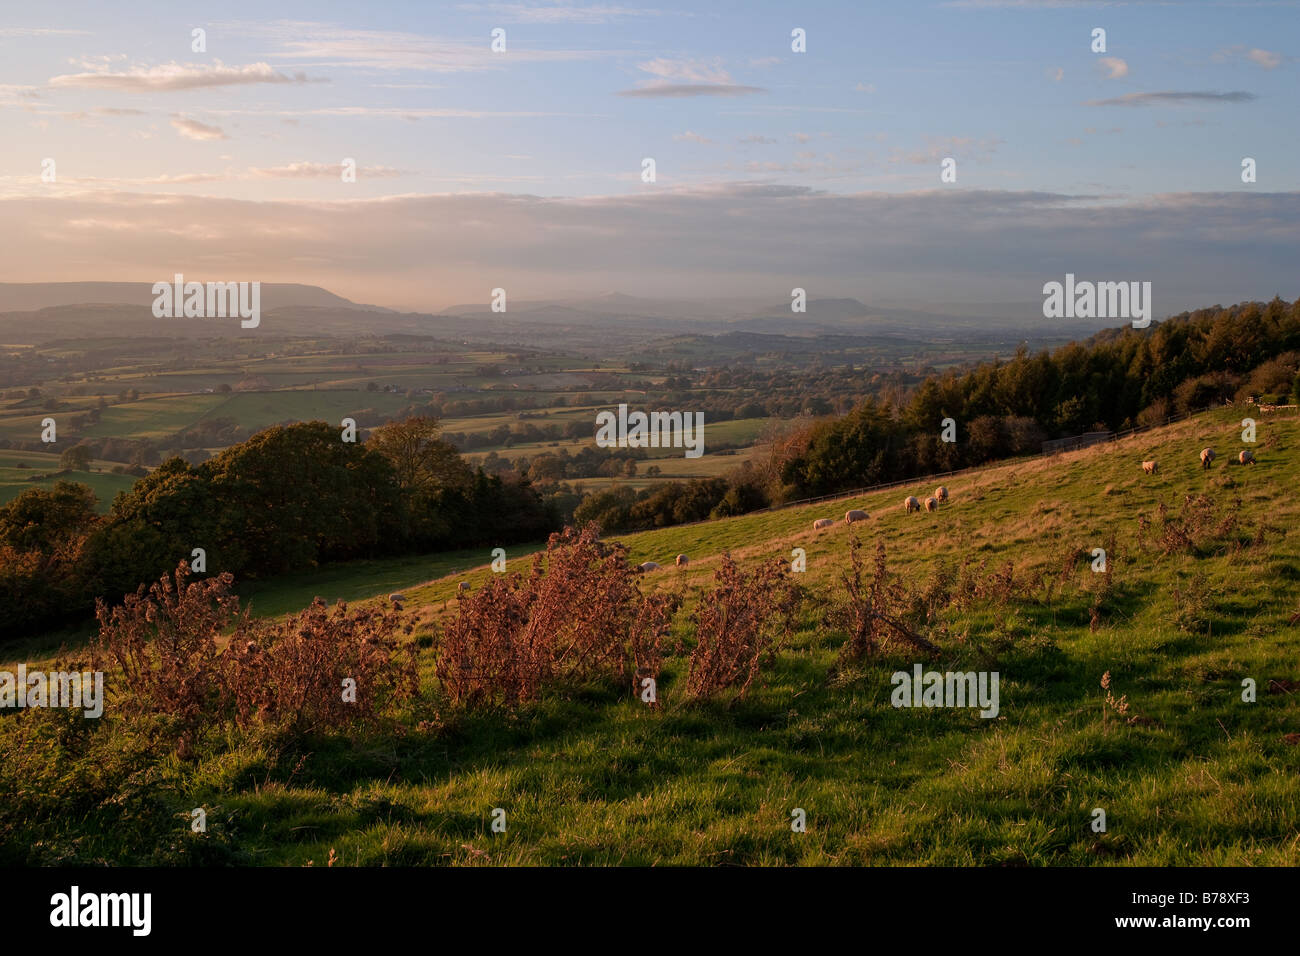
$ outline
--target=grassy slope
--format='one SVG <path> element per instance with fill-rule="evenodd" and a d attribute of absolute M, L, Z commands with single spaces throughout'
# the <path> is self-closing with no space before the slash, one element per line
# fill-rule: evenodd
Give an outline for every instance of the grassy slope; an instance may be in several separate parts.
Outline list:
<path fill-rule="evenodd" d="M 863 506 L 873 514 L 863 539 L 885 541 L 893 567 L 914 579 L 941 558 L 973 553 L 994 565 L 1011 558 L 1022 573 L 1055 567 L 1068 545 L 1093 548 L 1115 532 L 1119 605 L 1102 629 L 1090 633 L 1083 601 L 1067 602 L 1056 615 L 1026 605 L 1017 649 L 1002 655 L 1002 715 L 990 722 L 964 711 L 893 709 L 888 674 L 914 662 L 905 651 L 825 686 L 841 637 L 810 622 L 752 700 L 729 712 L 673 706 L 675 660 L 662 686 L 667 713 L 604 697 L 545 703 L 523 723 L 475 720 L 451 738 L 417 735 L 360 753 L 322 755 L 318 777 L 226 798 L 272 863 L 323 859 L 333 847 L 345 862 L 715 863 L 990 863 L 1297 864 L 1300 750 L 1282 736 L 1300 729 L 1293 695 L 1266 693 L 1269 678 L 1296 679 L 1295 632 L 1286 622 L 1300 600 L 1294 477 L 1300 470 L 1300 422 L 1262 423 L 1257 468 L 1219 466 L 1207 476 L 1195 464 L 1198 450 L 1211 441 L 1223 455 L 1240 447 L 1235 422 L 1215 414 L 1096 449 L 954 479 L 951 505 L 938 515 L 905 516 L 898 505 L 908 488 L 841 502 L 626 536 L 634 560 L 665 560 L 682 550 L 695 558 L 688 573 L 660 572 L 659 586 L 703 587 L 721 548 L 747 560 L 808 550 L 807 585 L 825 589 L 846 564 L 845 528 L 812 535 L 811 519 Z M 1223 500 L 1239 494 L 1248 524 L 1260 516 L 1289 533 L 1235 556 L 1182 557 L 1136 551 L 1137 514 L 1205 488 Z M 1210 634 L 1187 634 L 1175 627 L 1172 589 L 1198 566 L 1218 591 Z M 1101 676 L 1106 669 L 1142 723 L 1102 722 Z M 452 597 L 457 575 L 408 592 L 412 601 L 439 606 Z M 507 834 L 491 834 L 488 815 L 498 805 L 510 814 Z M 1259 702 L 1241 703 L 1239 682 L 1250 675 L 1260 684 Z M 939 669 L 979 666 L 959 649 L 938 664 Z M 1093 834 L 1088 826 L 1095 807 L 1107 810 L 1109 833 Z M 790 833 L 791 808 L 807 809 L 809 832 Z M 1165 472 L 1151 480 L 1137 466 L 1154 455 Z"/>
<path fill-rule="evenodd" d="M 412 714 L 407 735 L 359 742 L 321 742 L 299 766 L 248 744 L 190 767 L 174 767 L 177 813 L 201 804 L 245 859 L 268 863 L 323 862 L 333 848 L 344 863 L 491 863 L 1300 864 L 1300 748 L 1284 738 L 1300 729 L 1294 694 L 1267 692 L 1268 680 L 1300 678 L 1290 617 L 1300 603 L 1300 562 L 1295 475 L 1300 473 L 1300 421 L 1261 422 L 1254 469 L 1222 464 L 1241 445 L 1233 419 L 1216 413 L 1100 448 L 954 478 L 951 504 L 938 514 L 904 515 L 901 498 L 932 488 L 899 489 L 850 500 L 626 536 L 633 560 L 669 561 L 678 551 L 692 555 L 690 571 L 654 573 L 647 584 L 694 591 L 707 585 L 721 549 L 748 563 L 805 547 L 813 601 L 804 626 L 750 699 L 734 708 L 682 707 L 675 697 L 684 662 L 671 659 L 660 685 L 663 713 L 603 691 L 544 702 L 521 719 L 469 718 L 439 732 L 414 729 L 428 709 Z M 889 674 L 918 660 L 898 648 L 827 683 L 842 637 L 815 620 L 848 555 L 846 529 L 811 533 L 814 517 L 868 509 L 863 543 L 885 542 L 892 569 L 919 583 L 940 561 L 972 554 L 992 568 L 1010 559 L 1024 579 L 1056 570 L 1069 547 L 1102 547 L 1113 532 L 1116 595 L 1096 632 L 1088 630 L 1087 592 L 1067 592 L 1053 611 L 1031 598 L 1004 627 L 1012 645 L 998 652 L 1002 714 L 984 721 L 971 711 L 894 709 Z M 1137 550 L 1137 516 L 1199 490 L 1225 503 L 1237 495 L 1248 532 L 1263 518 L 1275 528 L 1262 546 L 1197 557 Z M 977 612 L 960 618 L 936 670 L 982 669 L 975 646 L 992 647 L 991 622 Z M 1215 593 L 1207 632 L 1178 629 L 1174 594 L 1199 568 Z M 485 553 L 477 570 L 403 588 L 426 619 L 452 607 L 457 580 L 483 581 L 490 572 Z M 1138 723 L 1104 717 L 1100 675 L 1108 670 Z M 1221 463 L 1206 476 L 1195 462 L 1200 447 L 1213 443 Z M 86 845 L 109 859 L 122 857 L 111 831 Z M 492 807 L 508 810 L 508 832 L 490 832 Z M 807 810 L 808 833 L 791 833 L 790 810 Z M 1161 476 L 1144 477 L 1137 463 L 1151 456 L 1162 461 Z M 1241 702 L 1242 678 L 1258 681 L 1258 703 Z M 1093 808 L 1107 811 L 1108 833 L 1090 831 Z"/>

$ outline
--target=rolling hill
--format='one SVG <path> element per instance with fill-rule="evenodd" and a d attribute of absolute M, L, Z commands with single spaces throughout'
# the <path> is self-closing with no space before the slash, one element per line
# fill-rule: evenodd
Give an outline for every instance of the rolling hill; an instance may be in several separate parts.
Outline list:
<path fill-rule="evenodd" d="M 937 513 L 904 514 L 902 498 L 932 491 L 934 483 L 621 537 L 634 562 L 690 554 L 690 567 L 647 574 L 644 587 L 678 592 L 694 607 L 727 550 L 745 567 L 805 549 L 807 602 L 792 640 L 769 665 L 751 695 L 731 707 L 683 700 L 684 658 L 670 656 L 660 674 L 661 711 L 600 688 L 548 696 L 516 715 L 448 713 L 426 699 L 405 718 L 403 733 L 323 739 L 304 752 L 259 737 L 150 768 L 167 808 L 216 807 L 218 842 L 202 852 L 235 862 L 299 864 L 331 857 L 358 864 L 573 864 L 1296 865 L 1300 860 L 1300 715 L 1295 616 L 1300 606 L 1300 504 L 1292 493 L 1300 464 L 1300 419 L 1260 417 L 1255 467 L 1225 463 L 1241 445 L 1238 414 L 1220 410 L 1092 449 L 980 469 L 944 479 L 952 500 Z M 414 633 L 426 695 L 434 686 L 430 625 L 455 611 L 458 582 L 486 583 L 488 553 L 351 565 L 252 593 L 252 613 L 284 613 L 321 596 L 357 599 L 401 589 L 421 620 Z M 851 506 L 871 513 L 857 531 L 869 566 L 879 543 L 891 574 L 938 616 L 927 626 L 941 653 L 928 659 L 900 641 L 858 662 L 839 658 L 846 634 L 825 621 L 850 562 L 850 529 L 810 530 L 815 517 L 842 515 Z M 47 854 L 67 846 L 67 858 L 132 862 L 176 853 L 154 829 L 121 827 L 111 801 L 84 814 L 59 814 L 38 834 Z M 998 671 L 1000 713 L 891 707 L 892 674 L 920 664 L 941 671 Z M 1196 457 L 1205 444 L 1218 448 L 1221 461 L 1204 473 Z M 493 833 L 490 812 L 499 806 L 510 818 L 506 833 Z M 1094 548 L 1106 548 L 1109 574 L 1094 571 Z M 509 553 L 511 572 L 527 568 L 525 548 Z M 806 811 L 807 832 L 790 829 L 794 810 Z M 1162 464 L 1155 477 L 1138 467 L 1148 457 Z M 690 637 L 683 615 L 674 633 Z"/>
<path fill-rule="evenodd" d="M 812 611 L 757 695 L 728 712 L 671 704 L 683 663 L 672 661 L 662 683 L 667 712 L 657 715 L 626 699 L 545 703 L 523 724 L 474 723 L 448 744 L 410 741 L 338 790 L 321 775 L 271 794 L 246 791 L 230 803 L 267 831 L 253 842 L 280 863 L 322 857 L 331 849 L 367 862 L 814 863 L 1272 865 L 1300 863 L 1300 802 L 1295 611 L 1300 604 L 1300 508 L 1290 491 L 1300 466 L 1300 421 L 1261 421 L 1256 467 L 1222 464 L 1202 473 L 1196 454 L 1207 443 L 1226 453 L 1240 446 L 1236 417 L 1220 411 L 1087 451 L 985 469 L 947 480 L 953 501 L 937 514 L 905 515 L 902 496 L 932 491 L 928 483 L 838 501 L 626 536 L 632 561 L 692 555 L 689 571 L 651 574 L 648 585 L 698 595 L 727 548 L 744 564 L 805 548 Z M 917 587 L 968 561 L 991 570 L 1009 562 L 1024 591 L 1001 610 L 958 615 L 938 669 L 970 668 L 992 653 L 1003 680 L 1000 716 L 987 721 L 966 713 L 891 708 L 889 674 L 916 662 L 905 647 L 827 681 L 843 636 L 818 621 L 848 563 L 847 528 L 811 533 L 812 520 L 852 506 L 870 511 L 863 543 L 883 542 L 891 568 Z M 1162 503 L 1177 513 L 1188 496 L 1209 495 L 1221 519 L 1237 516 L 1239 527 L 1193 551 L 1166 553 L 1139 537 L 1140 518 L 1157 516 Z M 1107 546 L 1115 580 L 1094 627 L 1088 613 L 1101 579 L 1084 560 L 1077 587 L 1043 603 L 1066 555 Z M 430 617 L 452 612 L 459 580 L 480 586 L 491 572 L 483 565 L 415 586 L 390 580 Z M 486 808 L 509 805 L 515 822 L 505 838 L 489 833 Z M 1101 680 L 1107 672 L 1128 710 L 1107 720 Z M 788 817 L 795 806 L 808 811 L 809 831 L 792 836 Z M 1137 463 L 1152 456 L 1163 463 L 1160 476 L 1145 477 Z M 1097 807 L 1107 812 L 1107 832 L 1090 829 Z M 1241 700 L 1246 678 L 1256 681 L 1256 703 Z M 305 841 L 286 839 L 297 826 L 315 827 Z"/>

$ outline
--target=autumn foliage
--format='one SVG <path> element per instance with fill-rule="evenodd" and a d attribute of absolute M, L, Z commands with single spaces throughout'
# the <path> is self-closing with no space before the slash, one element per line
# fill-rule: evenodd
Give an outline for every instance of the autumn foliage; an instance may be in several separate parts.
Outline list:
<path fill-rule="evenodd" d="M 253 621 L 240 614 L 229 573 L 193 581 L 187 564 L 182 561 L 176 572 L 126 598 L 120 607 L 97 606 L 100 633 L 91 650 L 95 669 L 111 669 L 112 708 L 126 716 L 165 715 L 171 720 L 184 754 L 204 731 L 229 724 L 244 727 L 261 722 L 301 735 L 374 719 L 389 705 L 413 696 L 417 690 L 413 645 L 398 638 L 410 629 L 392 609 L 351 609 L 341 602 L 331 610 L 319 599 L 297 616 L 271 621 Z M 345 681 L 354 681 L 355 695 L 345 695 Z"/>
<path fill-rule="evenodd" d="M 495 578 L 488 587 L 461 599 L 457 618 L 443 630 L 438 641 L 437 674 L 444 694 L 454 705 L 514 707 L 536 698 L 548 687 L 581 685 L 601 681 L 630 684 L 639 670 L 654 676 L 662 661 L 662 642 L 677 602 L 671 595 L 642 595 L 635 570 L 627 562 L 625 546 L 600 542 L 594 524 L 579 532 L 571 528 L 551 536 L 545 552 L 536 554 L 529 574 Z"/>

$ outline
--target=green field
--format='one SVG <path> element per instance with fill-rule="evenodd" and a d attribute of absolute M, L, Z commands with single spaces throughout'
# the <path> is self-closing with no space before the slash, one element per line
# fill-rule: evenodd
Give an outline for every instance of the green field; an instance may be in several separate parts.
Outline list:
<path fill-rule="evenodd" d="M 61 473 L 58 455 L 49 453 L 23 452 L 0 450 L 0 504 L 4 504 L 28 488 L 35 487 L 50 489 L 60 480 L 76 482 L 88 485 L 96 495 L 101 513 L 106 512 L 117 494 L 130 488 L 136 479 L 128 475 L 114 474 L 108 470 L 112 463 L 93 460 L 90 466 L 103 471 Z M 35 473 L 53 476 L 37 481 L 32 479 Z M 19 464 L 26 464 L 27 468 L 19 468 Z"/>
<path fill-rule="evenodd" d="M 110 437 L 164 439 L 191 425 L 202 417 L 213 414 L 229 400 L 229 396 L 214 394 L 179 394 L 147 399 L 108 407 L 102 412 L 100 424 L 86 428 L 84 434 L 89 437 Z"/>
<path fill-rule="evenodd" d="M 1300 713 L 1294 615 L 1300 607 L 1300 506 L 1292 492 L 1300 464 L 1300 421 L 1261 421 L 1254 468 L 1223 463 L 1241 445 L 1233 417 L 1214 413 L 1098 448 L 948 478 L 952 501 L 936 514 L 905 515 L 902 498 L 932 491 L 932 483 L 839 501 L 626 536 L 633 561 L 691 555 L 689 570 L 652 572 L 643 586 L 681 590 L 691 604 L 728 548 L 744 565 L 806 549 L 808 599 L 799 631 L 748 699 L 731 708 L 681 701 L 684 660 L 670 657 L 660 678 L 661 712 L 608 689 L 555 693 L 515 717 L 442 713 L 428 650 L 422 652 L 423 698 L 404 719 L 405 732 L 315 739 L 303 745 L 217 733 L 192 759 L 144 757 L 129 737 L 100 751 L 81 740 L 67 758 L 96 755 L 107 777 L 67 798 L 79 809 L 51 815 L 8 835 L 46 860 L 129 862 L 184 859 L 267 864 L 322 864 L 333 852 L 343 864 L 586 864 L 1295 865 L 1300 862 Z M 883 541 L 891 570 L 915 586 L 946 578 L 967 557 L 990 573 L 1010 561 L 1016 587 L 1002 606 L 975 606 L 950 618 L 939 658 L 925 661 L 901 644 L 829 677 L 845 635 L 821 621 L 847 563 L 849 535 L 844 523 L 814 534 L 813 518 L 840 515 L 850 506 L 871 512 L 860 532 L 868 552 Z M 490 574 L 485 553 L 358 565 L 253 591 L 254 613 L 290 610 L 315 592 L 353 598 L 401 587 L 423 624 L 455 612 L 458 581 L 481 586 Z M 970 710 L 892 708 L 890 674 L 922 662 L 936 670 L 996 669 L 1001 675 L 1000 714 L 986 721 Z M 1204 492 L 1240 523 L 1194 553 L 1138 545 L 1139 517 Z M 1083 563 L 1050 601 L 1046 587 L 1068 553 L 1108 546 L 1114 581 L 1093 627 L 1088 610 L 1100 578 Z M 208 842 L 188 838 L 188 809 L 209 808 Z M 1099 680 L 1108 671 L 1126 710 L 1107 710 Z M 1220 449 L 1220 463 L 1203 473 L 1196 454 L 1207 443 Z M 491 832 L 493 807 L 507 809 L 508 832 Z M 112 775 L 126 760 L 146 791 Z M 807 811 L 807 833 L 791 832 L 792 809 Z M 524 570 L 526 549 L 510 549 L 511 570 Z M 1154 456 L 1162 473 L 1146 477 L 1138 463 Z M 1257 701 L 1241 700 L 1246 677 L 1258 684 Z M 1107 813 L 1106 833 L 1091 830 L 1097 808 Z M 127 820 L 123 800 L 143 800 Z"/>

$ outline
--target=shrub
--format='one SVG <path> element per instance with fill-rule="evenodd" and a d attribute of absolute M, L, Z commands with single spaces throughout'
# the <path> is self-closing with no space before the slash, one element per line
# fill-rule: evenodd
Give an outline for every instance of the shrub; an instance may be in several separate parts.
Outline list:
<path fill-rule="evenodd" d="M 929 653 L 936 653 L 939 648 L 906 625 L 903 619 L 913 612 L 923 611 L 928 622 L 937 620 L 939 610 L 951 601 L 952 595 L 938 573 L 920 596 L 914 597 L 888 571 L 884 543 L 877 543 L 870 581 L 864 583 L 860 543 L 856 535 L 850 533 L 850 570 L 841 576 L 846 598 L 829 613 L 830 622 L 846 630 L 849 637 L 841 653 L 841 661 L 857 661 L 875 654 L 884 643 L 900 639 Z"/>
<path fill-rule="evenodd" d="M 639 668 L 649 677 L 657 673 L 663 657 L 661 644 L 677 600 L 671 596 L 643 596 L 636 583 L 636 571 L 628 564 L 625 545 L 600 542 L 595 524 L 589 524 L 580 532 L 570 528 L 550 536 L 545 553 L 535 555 L 529 576 L 495 577 L 490 585 L 460 600 L 457 619 L 444 629 L 437 642 L 437 675 L 443 691 L 453 704 L 469 707 L 496 706 L 512 709 L 537 698 L 546 688 L 587 684 L 596 681 L 631 684 Z"/>
<path fill-rule="evenodd" d="M 1237 534 L 1239 524 L 1240 498 L 1235 499 L 1225 512 L 1221 512 L 1219 504 L 1213 496 L 1199 493 L 1186 495 L 1178 514 L 1174 516 L 1166 504 L 1160 502 L 1154 516 L 1139 516 L 1139 544 L 1146 544 L 1149 539 L 1152 545 L 1166 555 L 1181 553 L 1205 553 L 1218 543 Z"/>
<path fill-rule="evenodd" d="M 127 597 L 121 606 L 110 609 L 100 600 L 96 607 L 101 630 L 91 649 L 95 669 L 115 666 L 125 691 L 114 695 L 113 708 L 128 719 L 163 714 L 178 736 L 178 753 L 187 757 L 203 730 L 230 724 L 244 728 L 262 722 L 297 735 L 342 727 L 351 722 L 370 720 L 396 702 L 413 696 L 418 691 L 413 646 L 400 647 L 393 635 L 411 629 L 394 609 L 350 609 L 342 602 L 330 613 L 320 599 L 291 619 L 252 622 L 239 616 L 238 599 L 232 594 L 230 573 L 191 582 L 188 564 L 182 561 L 175 573 Z M 344 701 L 343 679 L 355 679 L 355 701 Z M 234 622 L 228 650 L 220 651 L 218 637 Z"/>
<path fill-rule="evenodd" d="M 419 692 L 414 643 L 400 643 L 394 635 L 414 630 L 390 604 L 352 610 L 341 600 L 331 611 L 319 597 L 306 609 L 292 618 L 240 624 L 223 659 L 223 682 L 235 722 L 247 726 L 255 720 L 270 723 L 300 735 L 345 725 L 350 721 L 366 722 Z M 345 680 L 354 694 L 345 697 Z"/>
<path fill-rule="evenodd" d="M 763 657 L 772 659 L 793 630 L 795 613 L 801 602 L 801 591 L 789 580 L 787 564 L 779 559 L 774 559 L 749 573 L 743 573 L 725 552 L 714 576 L 715 587 L 702 596 L 692 616 L 695 630 L 695 645 L 690 655 L 686 687 L 687 695 L 692 698 L 710 697 L 728 690 L 733 692 L 731 702 L 744 697 L 758 674 Z"/>
<path fill-rule="evenodd" d="M 221 692 L 216 638 L 237 614 L 238 602 L 229 589 L 234 577 L 228 573 L 191 583 L 188 563 L 182 560 L 173 576 L 165 575 L 147 589 L 142 584 L 135 594 L 126 596 L 122 605 L 109 609 L 101 599 L 95 602 L 100 631 L 91 649 L 95 670 L 105 669 L 105 661 L 117 667 L 126 691 L 114 695 L 113 706 L 129 717 L 150 714 L 166 714 L 176 719 L 182 752 L 190 750 L 202 724 L 220 715 Z"/>
<path fill-rule="evenodd" d="M 1172 587 L 1171 591 L 1175 607 L 1175 623 L 1181 631 L 1191 633 L 1197 633 L 1210 628 L 1210 615 L 1213 608 L 1213 591 L 1204 572 L 1198 569 L 1188 580 Z"/>

